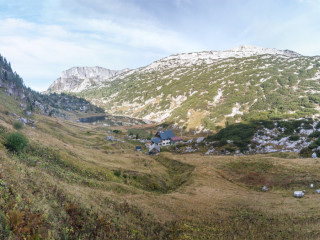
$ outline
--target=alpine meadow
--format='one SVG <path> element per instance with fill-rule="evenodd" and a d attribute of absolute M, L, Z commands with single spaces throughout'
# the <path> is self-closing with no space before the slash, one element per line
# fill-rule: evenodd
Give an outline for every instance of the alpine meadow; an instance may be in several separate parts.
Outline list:
<path fill-rule="evenodd" d="M 253 239 L 320 239 L 320 233 L 320 35 L 318 30 L 320 6 L 318 0 L 266 1 L 251 1 L 167 0 L 159 1 L 91 0 L 57 0 L 4 2 L 0 1 L 0 239 L 7 240 L 128 240 Z"/>

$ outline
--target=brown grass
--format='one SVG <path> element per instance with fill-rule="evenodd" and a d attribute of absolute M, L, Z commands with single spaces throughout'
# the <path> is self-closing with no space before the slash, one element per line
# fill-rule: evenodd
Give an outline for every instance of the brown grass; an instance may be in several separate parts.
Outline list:
<path fill-rule="evenodd" d="M 288 159 L 267 155 L 243 156 L 239 157 L 227 156 L 206 156 L 199 154 L 186 154 L 182 155 L 164 152 L 157 157 L 151 157 L 134 151 L 134 145 L 128 142 L 122 143 L 112 143 L 104 141 L 106 133 L 89 125 L 59 120 L 43 116 L 36 116 L 36 128 L 25 127 L 22 131 L 35 147 L 47 149 L 37 155 L 33 153 L 24 158 L 9 154 L 0 143 L 1 179 L 11 186 L 14 192 L 15 202 L 19 201 L 30 212 L 30 216 L 43 216 L 42 226 L 48 226 L 52 238 L 58 238 L 66 234 L 72 239 L 87 236 L 105 238 L 112 236 L 116 239 L 261 239 L 264 237 L 270 239 L 318 238 L 320 196 L 308 187 L 311 182 L 320 188 L 319 161 L 312 159 Z M 152 182 L 156 186 L 170 185 L 165 191 L 147 188 L 143 184 Z M 306 189 L 306 196 L 300 200 L 292 197 L 293 191 Z M 11 123 L 13 116 L 0 122 L 9 131 L 13 131 Z M 263 185 L 268 185 L 270 190 L 266 192 L 259 191 Z M 113 172 L 117 170 L 121 171 L 118 178 Z M 119 133 L 116 138 L 124 138 Z M 72 233 L 70 227 L 78 233 Z M 49 159 L 56 159 L 56 164 Z M 11 213 L 21 215 L 21 212 Z M 142 184 L 141 179 L 147 181 Z"/>

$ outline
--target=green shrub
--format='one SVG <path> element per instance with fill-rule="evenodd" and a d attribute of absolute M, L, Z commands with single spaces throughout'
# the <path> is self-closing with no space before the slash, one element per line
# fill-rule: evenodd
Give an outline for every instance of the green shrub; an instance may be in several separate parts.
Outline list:
<path fill-rule="evenodd" d="M 15 121 L 13 125 L 13 126 L 16 130 L 20 130 L 23 129 L 24 126 L 23 123 L 19 122 L 20 121 Z"/>
<path fill-rule="evenodd" d="M 297 135 L 291 135 L 289 138 L 290 141 L 298 141 L 300 137 Z"/>
<path fill-rule="evenodd" d="M 123 132 L 120 130 L 113 130 L 114 133 L 119 134 Z"/>
<path fill-rule="evenodd" d="M 121 175 L 121 170 L 116 170 L 115 172 L 114 170 L 114 175 L 118 177 L 122 176 Z"/>
<path fill-rule="evenodd" d="M 24 150 L 27 145 L 28 145 L 28 141 L 27 139 L 22 133 L 18 132 L 15 132 L 10 134 L 6 136 L 6 141 L 5 145 L 8 150 L 14 152 L 18 153 Z"/>
<path fill-rule="evenodd" d="M 300 156 L 304 158 L 310 158 L 311 157 L 313 152 L 312 151 L 311 149 L 307 147 L 308 148 L 303 148 L 300 152 Z"/>
<path fill-rule="evenodd" d="M 259 122 L 266 128 L 270 129 L 270 130 L 274 128 L 274 123 L 271 121 L 266 121 L 264 120 Z"/>
<path fill-rule="evenodd" d="M 216 134 L 212 136 L 209 136 L 208 139 L 210 141 L 214 140 L 215 141 L 220 140 L 220 141 L 224 139 L 237 141 L 237 143 L 244 142 L 247 144 L 250 143 L 250 140 L 254 134 L 257 126 L 255 123 L 246 124 L 240 123 L 239 124 L 235 124 L 228 126 L 225 128 L 221 130 Z"/>
<path fill-rule="evenodd" d="M 312 133 L 307 137 L 311 138 L 315 138 L 320 137 L 320 132 L 318 131 L 316 131 Z"/>
<path fill-rule="evenodd" d="M 318 144 L 315 142 L 311 143 L 308 147 L 309 149 L 313 149 L 318 147 Z"/>

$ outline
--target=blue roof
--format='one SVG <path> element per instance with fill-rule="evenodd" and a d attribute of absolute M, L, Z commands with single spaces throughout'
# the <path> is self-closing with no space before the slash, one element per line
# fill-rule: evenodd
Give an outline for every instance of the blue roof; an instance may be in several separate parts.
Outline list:
<path fill-rule="evenodd" d="M 142 149 L 142 147 L 140 146 L 136 146 L 136 149 Z"/>
<path fill-rule="evenodd" d="M 162 140 L 160 138 L 156 137 L 155 137 L 150 140 L 154 143 L 158 143 Z"/>
<path fill-rule="evenodd" d="M 161 139 L 164 140 L 171 139 L 169 138 L 175 137 L 175 136 L 172 130 L 167 130 L 162 132 L 161 130 L 159 133 Z"/>

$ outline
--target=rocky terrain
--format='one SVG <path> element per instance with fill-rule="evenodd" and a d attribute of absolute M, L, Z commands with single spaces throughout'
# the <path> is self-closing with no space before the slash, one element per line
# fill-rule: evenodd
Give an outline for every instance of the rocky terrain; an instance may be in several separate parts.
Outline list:
<path fill-rule="evenodd" d="M 65 92 L 63 93 L 74 92 L 80 92 L 88 88 L 100 84 L 98 83 L 106 82 L 118 75 L 125 72 L 129 71 L 129 69 L 125 69 L 117 71 L 118 70 L 110 70 L 105 68 L 99 67 L 74 67 L 62 72 L 61 76 L 51 85 L 46 93 L 60 93 Z"/>
<path fill-rule="evenodd" d="M 320 157 L 320 123 L 319 119 L 313 119 L 288 120 L 266 121 L 254 121 L 247 124 L 242 123 L 231 125 L 221 130 L 216 134 L 209 136 L 206 140 L 206 146 L 209 147 L 207 154 L 233 154 L 237 155 L 241 153 L 250 154 L 255 154 L 281 152 L 299 153 L 300 157 L 311 157 L 316 158 Z"/>
<path fill-rule="evenodd" d="M 211 51 L 177 54 L 154 62 L 147 66 L 122 73 L 107 80 L 98 82 L 93 85 L 88 85 L 86 89 L 76 94 L 105 109 L 108 113 L 118 115 L 161 122 L 165 121 L 189 129 L 195 129 L 199 131 L 212 130 L 223 127 L 227 124 L 257 119 L 285 119 L 317 116 L 319 107 L 320 93 L 319 81 L 320 77 L 320 57 L 307 57 L 291 51 L 263 48 L 251 46 L 243 46 L 225 51 Z M 63 91 L 63 87 L 55 90 L 49 87 L 49 91 Z"/>

